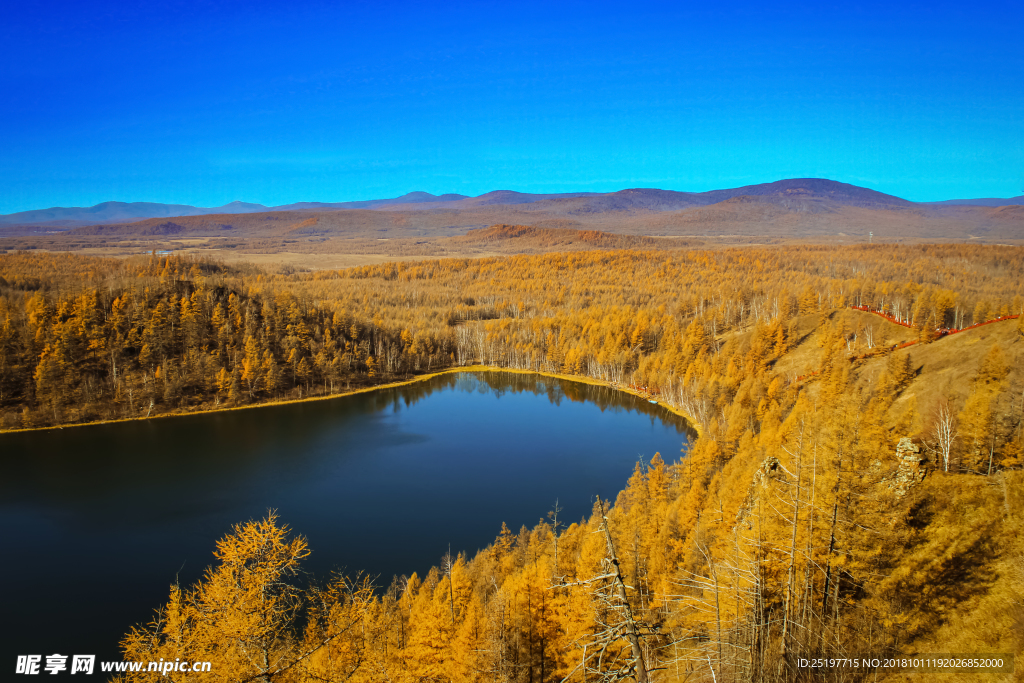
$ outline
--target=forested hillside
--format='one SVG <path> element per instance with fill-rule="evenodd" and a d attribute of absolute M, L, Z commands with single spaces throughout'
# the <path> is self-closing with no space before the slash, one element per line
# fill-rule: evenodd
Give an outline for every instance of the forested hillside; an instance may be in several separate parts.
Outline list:
<path fill-rule="evenodd" d="M 666 252 L 617 251 L 404 263 L 282 276 L 171 256 L 128 261 L 61 255 L 17 253 L 0 257 L 0 427 L 13 428 L 145 416 L 277 399 L 335 394 L 351 387 L 469 363 L 585 375 L 602 380 L 645 387 L 680 405 L 703 427 L 730 400 L 731 384 L 763 375 L 793 344 L 800 315 L 824 321 L 834 311 L 853 305 L 885 311 L 892 319 L 913 324 L 925 338 L 938 328 L 956 328 L 1021 312 L 1021 249 L 964 246 L 886 247 L 701 250 Z M 803 375 L 832 360 L 832 345 L 841 343 L 847 354 L 880 353 L 894 333 L 881 317 L 867 315 L 843 329 L 790 374 Z"/>
<path fill-rule="evenodd" d="M 1024 646 L 1024 546 L 1021 541 L 1024 371 L 1024 291 L 1024 248 L 935 245 L 669 251 L 614 251 L 396 264 L 284 276 L 170 257 L 131 262 L 19 253 L 0 257 L 0 408 L 6 429 L 130 417 L 330 394 L 444 368 L 475 364 L 578 375 L 636 390 L 683 411 L 701 432 L 685 461 L 670 452 L 637 470 L 612 506 L 598 501 L 589 520 L 561 520 L 556 512 L 532 529 L 502 530 L 492 547 L 474 557 L 451 557 L 425 577 L 404 577 L 378 593 L 356 578 L 328 580 L 309 589 L 297 574 L 308 548 L 269 518 L 240 527 L 218 545 L 217 562 L 200 586 L 175 588 L 153 625 L 134 631 L 125 642 L 126 659 L 212 660 L 215 670 L 201 680 L 583 681 L 810 680 L 796 662 L 814 654 L 925 652 L 1017 652 Z M 847 671 L 828 680 L 869 680 Z"/>

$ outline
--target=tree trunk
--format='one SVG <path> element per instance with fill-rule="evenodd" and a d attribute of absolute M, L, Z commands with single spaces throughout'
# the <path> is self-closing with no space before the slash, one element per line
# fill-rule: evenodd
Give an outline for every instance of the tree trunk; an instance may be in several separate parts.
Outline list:
<path fill-rule="evenodd" d="M 616 555 L 605 512 L 604 503 L 599 501 L 602 514 L 602 526 L 606 539 L 608 553 L 614 569 L 613 580 L 622 603 L 626 622 L 626 637 L 630 645 L 633 656 L 637 683 L 649 683 L 649 678 L 640 643 L 640 639 L 628 600 L 625 585 L 623 580 L 619 561 Z"/>

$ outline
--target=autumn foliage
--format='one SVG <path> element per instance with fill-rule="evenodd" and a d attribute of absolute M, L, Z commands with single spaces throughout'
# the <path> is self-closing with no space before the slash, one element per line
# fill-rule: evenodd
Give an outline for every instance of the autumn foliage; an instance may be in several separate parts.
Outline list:
<path fill-rule="evenodd" d="M 664 252 L 615 251 L 385 264 L 338 271 L 278 275 L 167 256 L 132 262 L 21 254 L 0 257 L 0 407 L 6 427 L 37 426 L 322 395 L 433 370 L 475 364 L 579 375 L 637 391 L 686 413 L 700 432 L 683 461 L 668 453 L 639 466 L 612 507 L 596 502 L 592 516 L 566 526 L 556 513 L 533 528 L 502 529 L 492 546 L 473 557 L 451 555 L 425 576 L 405 576 L 388 587 L 342 576 L 309 583 L 297 573 L 307 546 L 269 518 L 241 525 L 218 545 L 215 563 L 199 586 L 174 588 L 152 624 L 133 630 L 124 643 L 127 658 L 211 660 L 216 671 L 202 680 L 329 681 L 793 681 L 807 679 L 794 663 L 801 657 L 859 652 L 894 653 L 928 643 L 934 653 L 959 646 L 1020 653 L 1023 594 L 1010 578 L 1024 555 L 1021 539 L 1023 317 L 942 338 L 936 333 L 1022 312 L 1024 249 L 1005 247 L 931 245 L 775 248 Z M 979 622 L 1005 626 L 980 645 Z M 852 306 L 883 312 L 900 325 Z"/>

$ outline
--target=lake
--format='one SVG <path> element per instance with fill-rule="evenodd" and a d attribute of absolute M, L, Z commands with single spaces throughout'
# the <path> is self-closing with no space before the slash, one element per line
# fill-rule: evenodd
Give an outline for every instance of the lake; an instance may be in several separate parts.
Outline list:
<path fill-rule="evenodd" d="M 147 620 L 166 599 L 171 582 L 193 583 L 211 562 L 215 542 L 239 522 L 262 517 L 273 507 L 294 532 L 307 536 L 312 553 L 303 566 L 319 578 L 335 570 L 370 572 L 385 588 L 396 575 L 427 572 L 448 550 L 472 554 L 492 543 L 504 521 L 515 532 L 544 518 L 558 500 L 566 523 L 588 515 L 595 495 L 611 499 L 623 488 L 638 458 L 647 461 L 658 451 L 669 463 L 681 457 L 691 434 L 685 421 L 662 407 L 613 389 L 529 374 L 482 372 L 448 374 L 404 386 L 327 400 L 191 416 L 1 435 L 0 522 L 4 551 L 0 571 L 4 667 L 19 654 L 96 654 L 99 659 L 117 659 L 117 642 L 131 625 Z"/>

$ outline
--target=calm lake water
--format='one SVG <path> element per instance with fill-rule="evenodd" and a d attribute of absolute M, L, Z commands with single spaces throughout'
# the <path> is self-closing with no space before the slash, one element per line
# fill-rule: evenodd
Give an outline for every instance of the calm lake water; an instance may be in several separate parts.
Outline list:
<path fill-rule="evenodd" d="M 0 632 L 3 667 L 11 666 L 17 654 L 97 654 L 99 659 L 117 659 L 117 641 L 131 625 L 148 620 L 178 576 L 183 584 L 194 582 L 211 562 L 215 542 L 239 522 L 261 517 L 272 507 L 295 532 L 306 536 L 313 552 L 303 566 L 320 578 L 337 569 L 370 572 L 386 587 L 394 575 L 424 573 L 448 551 L 474 553 L 494 540 L 504 520 L 513 531 L 537 523 L 559 501 L 565 521 L 577 521 L 589 512 L 594 496 L 613 497 L 625 484 L 637 460 L 660 452 L 668 462 L 680 458 L 688 440 L 686 422 L 659 406 L 611 389 L 531 375 L 490 372 L 449 374 L 408 386 L 330 400 L 196 416 L 0 436 L 0 529 L 4 558 L 0 565 Z"/>

